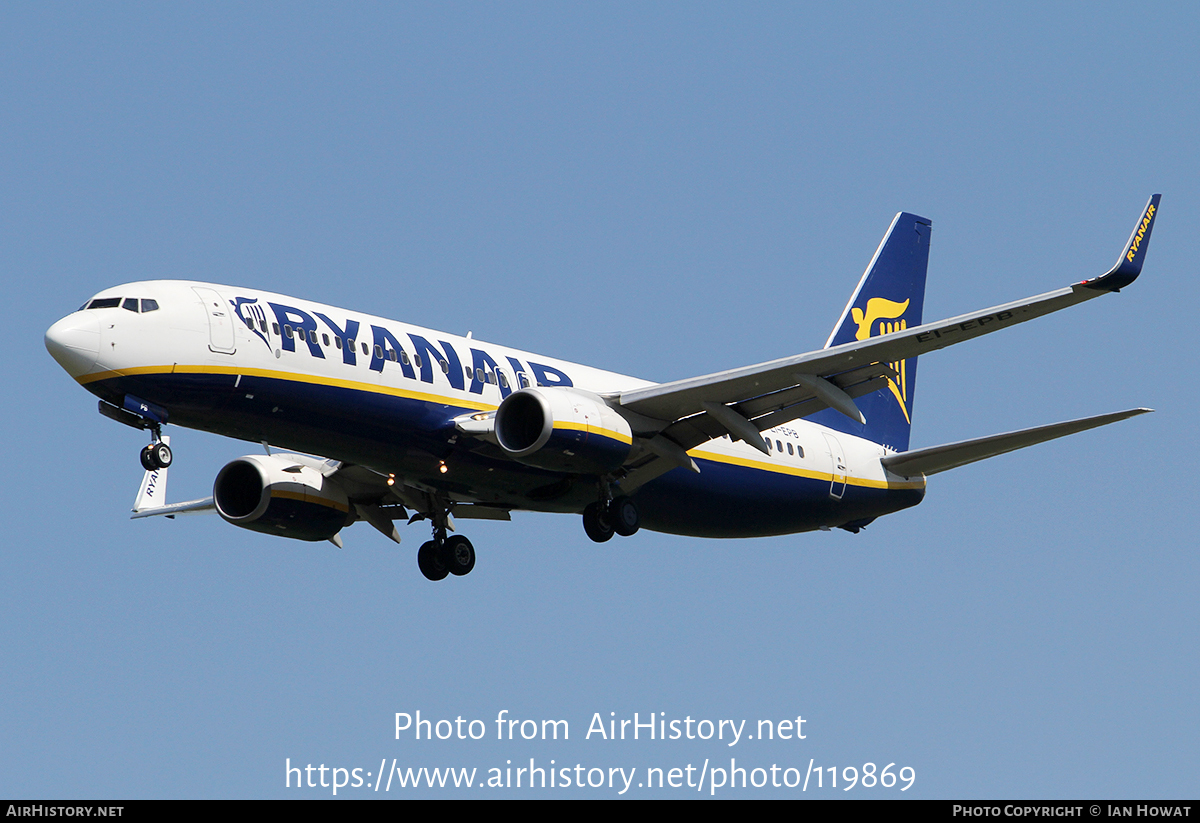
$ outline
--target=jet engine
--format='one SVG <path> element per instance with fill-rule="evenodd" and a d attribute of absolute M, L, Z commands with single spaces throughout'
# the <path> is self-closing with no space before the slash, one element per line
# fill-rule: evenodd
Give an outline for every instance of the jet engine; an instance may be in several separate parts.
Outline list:
<path fill-rule="evenodd" d="M 248 455 L 230 462 L 218 474 L 214 484 L 213 497 L 219 515 L 233 525 L 265 533 L 309 541 L 321 541 L 333 538 L 347 522 L 350 506 L 344 491 L 298 455 Z"/>
<path fill-rule="evenodd" d="M 501 447 L 514 459 L 525 464 L 551 470 L 575 473 L 601 473 L 620 467 L 632 449 L 632 432 L 628 422 L 597 395 L 574 388 L 537 387 L 524 389 L 509 395 L 500 405 L 495 416 L 495 435 Z"/>

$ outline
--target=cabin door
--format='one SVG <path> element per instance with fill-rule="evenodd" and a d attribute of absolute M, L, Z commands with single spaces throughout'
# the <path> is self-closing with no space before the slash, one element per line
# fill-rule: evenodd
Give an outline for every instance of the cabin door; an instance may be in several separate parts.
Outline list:
<path fill-rule="evenodd" d="M 840 443 L 835 436 L 829 433 L 823 433 L 830 459 L 831 485 L 829 494 L 833 498 L 839 500 L 843 497 L 847 478 L 844 454 Z"/>

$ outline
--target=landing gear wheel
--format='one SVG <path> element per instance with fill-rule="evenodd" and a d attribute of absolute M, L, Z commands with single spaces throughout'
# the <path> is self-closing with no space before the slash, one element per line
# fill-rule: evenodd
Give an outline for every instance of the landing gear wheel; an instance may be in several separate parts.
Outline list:
<path fill-rule="evenodd" d="M 595 542 L 600 543 L 608 541 L 614 535 L 614 529 L 608 516 L 599 503 L 592 503 L 586 507 L 583 513 L 583 526 L 588 537 Z"/>
<path fill-rule="evenodd" d="M 426 578 L 432 581 L 438 581 L 443 579 L 449 574 L 449 570 L 439 557 L 441 547 L 438 541 L 428 541 L 420 547 L 417 556 L 418 567 Z"/>
<path fill-rule="evenodd" d="M 149 471 L 154 471 L 170 467 L 173 457 L 170 447 L 162 441 L 150 444 L 143 448 L 140 453 L 140 460 L 144 468 Z"/>
<path fill-rule="evenodd" d="M 476 557 L 473 547 L 468 539 L 460 535 L 456 535 L 446 540 L 444 546 L 444 562 L 450 573 L 456 576 L 463 576 L 467 574 L 474 568 Z"/>
<path fill-rule="evenodd" d="M 608 517 L 616 533 L 624 537 L 633 536 L 640 528 L 640 519 L 638 509 L 632 500 L 626 496 L 621 496 L 614 499 L 609 506 Z"/>
<path fill-rule="evenodd" d="M 165 469 L 171 465 L 173 458 L 172 452 L 168 444 L 161 441 L 151 446 L 151 451 L 158 468 Z"/>

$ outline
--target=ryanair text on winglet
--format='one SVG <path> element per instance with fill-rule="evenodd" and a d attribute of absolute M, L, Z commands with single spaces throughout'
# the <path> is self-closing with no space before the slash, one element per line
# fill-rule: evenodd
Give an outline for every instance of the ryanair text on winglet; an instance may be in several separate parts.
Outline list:
<path fill-rule="evenodd" d="M 1152 220 L 1156 209 L 1154 205 L 1150 204 L 1147 209 L 1130 245 L 1130 247 L 1126 255 L 1126 259 L 1132 263 L 1142 240 Z"/>

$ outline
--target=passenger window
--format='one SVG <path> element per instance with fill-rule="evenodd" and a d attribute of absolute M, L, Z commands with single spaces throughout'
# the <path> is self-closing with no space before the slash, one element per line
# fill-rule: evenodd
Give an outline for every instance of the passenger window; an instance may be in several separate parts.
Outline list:
<path fill-rule="evenodd" d="M 139 301 L 135 298 L 125 298 L 122 304 L 122 308 L 130 311 L 136 313 L 139 311 Z"/>
<path fill-rule="evenodd" d="M 524 372 L 519 372 L 517 375 L 518 383 L 521 388 L 525 388 L 529 387 L 529 382 L 527 377 Z"/>
<path fill-rule="evenodd" d="M 480 382 L 486 382 L 484 373 L 482 368 L 476 368 L 475 373 L 475 378 Z"/>
<path fill-rule="evenodd" d="M 782 452 L 783 448 L 782 444 L 780 440 L 776 440 L 776 446 L 778 450 Z"/>
<path fill-rule="evenodd" d="M 466 379 L 472 379 L 472 372 L 471 367 L 464 367 Z"/>
<path fill-rule="evenodd" d="M 496 384 L 497 380 L 495 372 L 487 372 L 486 375 L 487 382 L 491 384 Z"/>
<path fill-rule="evenodd" d="M 284 336 L 290 338 L 292 335 L 292 328 L 289 324 L 285 324 L 283 328 L 284 330 Z"/>
<path fill-rule="evenodd" d="M 375 359 L 383 359 L 383 351 L 380 345 L 376 344 L 374 348 Z M 365 342 L 364 347 L 365 349 Z"/>
<path fill-rule="evenodd" d="M 769 454 L 772 448 L 771 441 L 771 440 L 767 439 L 765 439 L 765 443 L 767 447 L 768 452 Z"/>
<path fill-rule="evenodd" d="M 335 347 L 340 351 L 343 347 L 342 338 L 338 337 L 334 338 L 335 343 Z"/>
<path fill-rule="evenodd" d="M 793 445 L 789 442 L 787 445 L 787 450 L 789 455 L 793 455 Z"/>
<path fill-rule="evenodd" d="M 797 454 L 800 458 L 804 458 L 804 451 L 802 447 L 802 446 L 797 445 L 796 450 L 797 448 Z"/>
<path fill-rule="evenodd" d="M 367 345 L 364 340 L 361 344 L 362 353 L 365 356 L 369 355 L 368 345 Z"/>
<path fill-rule="evenodd" d="M 410 361 L 407 352 L 402 351 L 400 355 L 401 361 L 404 365 L 409 365 Z"/>
<path fill-rule="evenodd" d="M 449 365 L 448 361 L 444 360 L 439 360 L 440 367 L 444 374 L 448 375 L 449 369 Z"/>
<path fill-rule="evenodd" d="M 326 334 L 322 334 L 322 339 L 323 343 L 325 346 L 329 346 L 330 344 L 329 336 Z"/>
<path fill-rule="evenodd" d="M 508 381 L 504 372 L 499 372 L 499 382 L 501 387 L 506 388 L 510 387 Z"/>
<path fill-rule="evenodd" d="M 413 358 L 415 364 L 418 369 L 423 368 L 423 363 L 421 355 L 418 353 L 414 353 Z"/>
<path fill-rule="evenodd" d="M 278 323 L 272 323 L 272 329 L 274 333 L 274 334 L 279 335 L 280 333 L 280 329 Z"/>
<path fill-rule="evenodd" d="M 393 362 L 397 362 L 397 352 L 393 349 L 389 349 L 388 354 L 388 359 Z"/>
<path fill-rule="evenodd" d="M 264 335 L 267 331 L 267 325 L 265 320 L 259 320 L 259 326 Z M 146 307 L 146 303 L 150 301 L 143 300 L 143 312 L 150 311 Z"/>
<path fill-rule="evenodd" d="M 317 340 L 317 335 L 315 330 L 310 329 L 308 332 L 308 338 L 310 343 L 316 344 Z"/>

